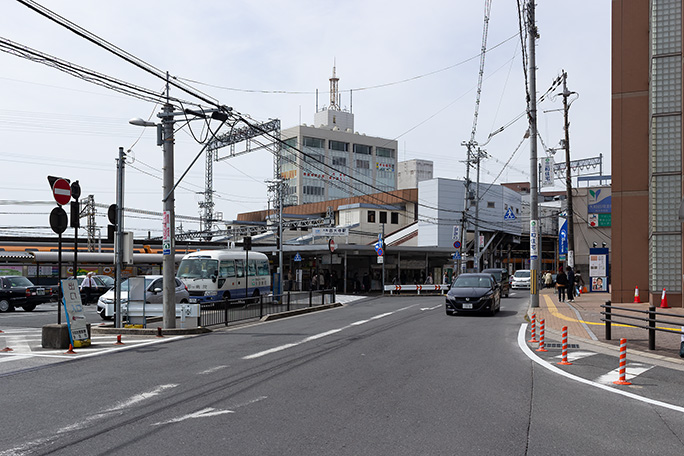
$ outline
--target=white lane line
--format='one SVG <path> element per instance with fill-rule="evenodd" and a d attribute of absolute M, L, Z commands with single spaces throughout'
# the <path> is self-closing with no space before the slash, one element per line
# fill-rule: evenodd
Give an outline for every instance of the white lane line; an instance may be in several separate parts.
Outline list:
<path fill-rule="evenodd" d="M 620 395 L 642 402 L 679 412 L 684 413 L 684 407 L 679 406 L 647 398 L 619 389 L 589 380 L 570 374 L 554 365 L 546 362 L 540 358 L 529 348 L 525 339 L 527 324 L 523 323 L 519 329 L 518 338 L 518 344 L 523 353 L 534 362 L 543 367 L 557 374 L 578 382 L 604 390 L 616 394 Z"/>
<path fill-rule="evenodd" d="M 625 377 L 627 381 L 631 380 L 655 367 L 651 365 L 646 365 L 638 363 L 628 363 L 626 366 Z M 617 368 L 601 376 L 595 380 L 598 383 L 610 385 L 615 381 L 619 380 L 619 368 Z"/>
<path fill-rule="evenodd" d="M 103 413 L 107 413 L 114 412 L 133 406 L 141 402 L 159 395 L 166 390 L 174 388 L 178 386 L 178 384 L 167 384 L 163 385 L 160 385 L 151 391 L 138 394 L 133 396 L 129 399 L 125 401 L 121 402 L 113 407 L 104 411 Z"/>
<path fill-rule="evenodd" d="M 401 311 L 417 306 L 417 303 L 394 311 L 376 315 L 366 320 L 358 321 L 342 327 L 325 332 L 310 336 L 297 342 L 286 344 L 249 355 L 244 356 L 242 359 L 247 360 L 255 359 L 264 356 L 294 347 L 318 339 L 337 333 L 355 326 L 361 325 L 371 321 L 386 317 Z"/>
<path fill-rule="evenodd" d="M 575 351 L 573 352 L 569 352 L 567 356 L 569 362 L 571 362 L 592 356 L 597 354 L 594 352 L 579 351 Z M 562 354 L 557 356 L 554 358 L 561 359 L 562 359 Z"/>
<path fill-rule="evenodd" d="M 227 365 L 220 365 L 205 370 L 203 371 L 198 372 L 198 375 L 204 375 L 213 373 L 228 367 Z"/>
<path fill-rule="evenodd" d="M 225 410 L 217 409 L 210 407 L 205 408 L 196 412 L 175 418 L 165 421 L 154 423 L 153 422 L 153 426 L 163 425 L 168 424 L 180 422 L 190 419 L 210 417 L 216 416 L 224 414 L 231 414 L 236 412 L 229 410 Z"/>
<path fill-rule="evenodd" d="M 420 308 L 421 311 L 430 310 L 432 310 L 443 307 L 442 306 L 441 304 L 436 306 L 424 308 Z"/>

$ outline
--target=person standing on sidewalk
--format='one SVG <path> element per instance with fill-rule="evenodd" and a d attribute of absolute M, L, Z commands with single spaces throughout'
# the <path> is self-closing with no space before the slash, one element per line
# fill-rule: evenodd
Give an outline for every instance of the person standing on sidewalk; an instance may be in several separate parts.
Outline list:
<path fill-rule="evenodd" d="M 80 289 L 85 295 L 85 301 L 83 304 L 87 306 L 90 304 L 92 292 L 96 288 L 96 284 L 93 278 L 93 272 L 88 272 L 86 277 L 83 280 L 81 284 Z"/>
<path fill-rule="evenodd" d="M 566 289 L 568 301 L 570 302 L 574 302 L 575 279 L 573 268 L 571 266 L 567 266 L 566 269 L 567 281 L 567 285 Z"/>
<path fill-rule="evenodd" d="M 568 282 L 567 276 L 561 267 L 557 275 L 556 280 L 556 287 L 558 291 L 558 296 L 559 302 L 565 302 L 565 291 L 567 287 L 567 280 Z"/>

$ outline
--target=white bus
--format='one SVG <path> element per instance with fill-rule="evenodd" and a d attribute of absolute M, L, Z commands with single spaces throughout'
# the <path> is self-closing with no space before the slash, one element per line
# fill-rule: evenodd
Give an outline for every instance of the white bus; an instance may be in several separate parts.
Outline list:
<path fill-rule="evenodd" d="M 187 286 L 190 296 L 190 303 L 213 303 L 218 304 L 228 300 L 266 295 L 271 292 L 271 280 L 268 257 L 264 253 L 240 250 L 206 250 L 191 253 L 183 257 L 178 269 L 177 275 Z M 245 278 L 245 262 L 246 258 L 248 262 L 248 276 Z"/>

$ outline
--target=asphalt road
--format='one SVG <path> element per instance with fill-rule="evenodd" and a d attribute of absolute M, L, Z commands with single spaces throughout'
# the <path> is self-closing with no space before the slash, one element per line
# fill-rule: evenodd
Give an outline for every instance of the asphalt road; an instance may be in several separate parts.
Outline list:
<path fill-rule="evenodd" d="M 401 296 L 362 300 L 336 309 L 72 361 L 1 375 L 3 420 L 0 436 L 0 456 L 29 454 L 92 455 L 226 454 L 247 455 L 415 455 L 680 454 L 684 451 L 684 403 L 669 407 L 620 395 L 544 368 L 545 359 L 534 361 L 519 344 L 526 301 L 523 297 L 504 299 L 498 316 L 445 316 L 442 298 Z M 656 400 L 676 399 L 682 390 L 671 371 L 654 366 L 631 392 Z M 591 379 L 613 368 L 614 358 L 598 353 L 577 361 L 573 373 Z M 554 352 L 543 355 L 551 362 Z"/>

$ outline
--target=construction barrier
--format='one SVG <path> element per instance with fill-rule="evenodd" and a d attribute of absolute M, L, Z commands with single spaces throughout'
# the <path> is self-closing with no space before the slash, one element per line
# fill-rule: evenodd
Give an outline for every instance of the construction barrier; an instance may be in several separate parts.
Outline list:
<path fill-rule="evenodd" d="M 450 286 L 447 284 L 427 284 L 423 285 L 384 285 L 384 291 L 389 291 L 391 294 L 403 292 L 416 292 L 419 296 L 423 292 L 437 292 L 440 294 L 444 294 L 449 291 Z"/>
<path fill-rule="evenodd" d="M 613 382 L 614 384 L 623 385 L 631 385 L 631 382 L 626 381 L 626 339 L 622 338 L 620 341 L 619 369 L 619 380 Z"/>

